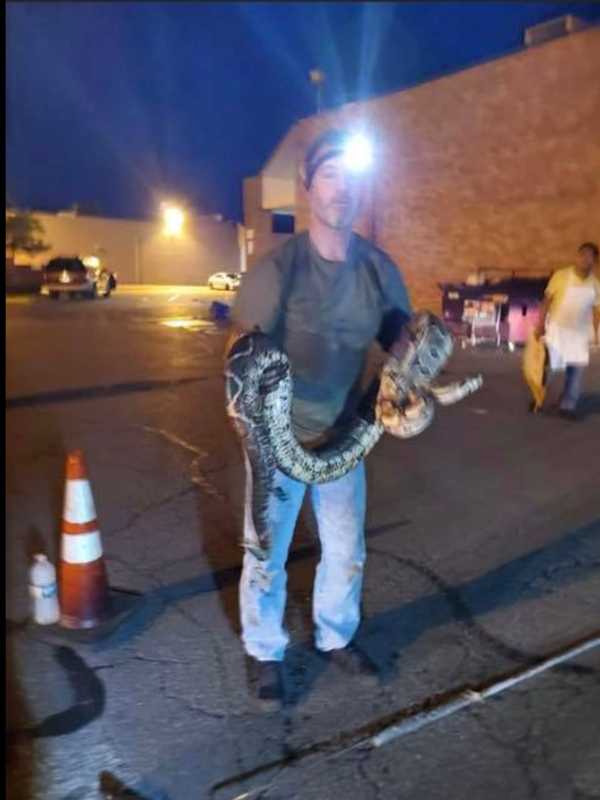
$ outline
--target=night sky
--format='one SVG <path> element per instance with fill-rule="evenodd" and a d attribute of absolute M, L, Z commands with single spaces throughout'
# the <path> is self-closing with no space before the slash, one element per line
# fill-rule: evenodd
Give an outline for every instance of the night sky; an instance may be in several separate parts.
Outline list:
<path fill-rule="evenodd" d="M 569 12 L 589 20 L 600 20 L 600 6 L 588 3 L 256 3 L 7 3 L 7 203 L 42 210 L 57 210 L 78 203 L 82 212 L 112 216 L 151 217 L 164 197 L 179 198 L 204 213 L 221 213 L 230 219 L 242 219 L 241 180 L 258 172 L 293 122 L 316 111 L 315 91 L 308 79 L 309 70 L 318 65 L 327 75 L 322 106 L 330 108 L 352 99 L 390 92 L 519 48 L 525 27 Z"/>

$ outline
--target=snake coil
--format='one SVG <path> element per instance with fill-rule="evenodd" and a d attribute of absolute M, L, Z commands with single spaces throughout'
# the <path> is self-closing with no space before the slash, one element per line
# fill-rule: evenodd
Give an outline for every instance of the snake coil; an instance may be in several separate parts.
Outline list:
<path fill-rule="evenodd" d="M 309 450 L 300 445 L 294 434 L 291 421 L 292 381 L 289 359 L 267 336 L 258 331 L 240 336 L 229 351 L 225 375 L 226 381 L 227 411 L 241 440 L 250 470 L 252 515 L 258 541 L 242 543 L 261 560 L 268 557 L 271 537 L 267 520 L 268 503 L 273 489 L 276 468 L 298 481 L 308 484 L 318 484 L 338 479 L 355 467 L 371 450 L 386 431 L 400 438 L 408 438 L 419 434 L 431 424 L 434 416 L 434 400 L 445 406 L 456 402 L 479 388 L 482 383 L 481 376 L 444 386 L 435 386 L 434 381 L 453 351 L 453 338 L 441 321 L 428 311 L 417 313 L 405 328 L 400 338 L 400 356 L 389 356 L 382 368 L 380 379 L 368 392 L 360 414 L 325 445 Z"/>

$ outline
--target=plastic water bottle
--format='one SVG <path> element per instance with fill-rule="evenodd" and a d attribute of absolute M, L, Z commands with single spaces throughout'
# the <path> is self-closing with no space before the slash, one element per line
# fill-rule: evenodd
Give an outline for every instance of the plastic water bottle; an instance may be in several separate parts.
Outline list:
<path fill-rule="evenodd" d="M 56 572 L 54 566 L 48 560 L 47 556 L 43 554 L 36 554 L 30 570 L 29 589 L 33 607 L 33 619 L 38 624 L 45 625 L 57 623 L 60 617 L 60 612 L 57 591 Z"/>

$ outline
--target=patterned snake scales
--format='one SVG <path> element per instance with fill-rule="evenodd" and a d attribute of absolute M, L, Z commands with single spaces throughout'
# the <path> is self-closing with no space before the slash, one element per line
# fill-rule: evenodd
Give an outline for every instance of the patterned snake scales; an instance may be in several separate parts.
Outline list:
<path fill-rule="evenodd" d="M 271 537 L 267 517 L 268 502 L 273 489 L 276 468 L 298 481 L 309 484 L 323 483 L 340 478 L 356 466 L 373 448 L 385 431 L 403 439 L 416 436 L 432 423 L 436 401 L 442 405 L 453 404 L 475 391 L 483 384 L 480 376 L 442 386 L 433 383 L 453 351 L 453 336 L 436 316 L 426 311 L 417 313 L 403 330 L 401 356 L 388 356 L 378 379 L 367 393 L 363 409 L 348 426 L 326 444 L 311 450 L 304 448 L 296 439 L 291 424 L 292 380 L 289 361 L 267 336 L 259 332 L 244 334 L 237 339 L 228 354 L 225 376 L 226 380 L 227 411 L 242 442 L 251 471 L 251 507 L 258 543 L 242 542 L 260 560 L 268 558 Z"/>

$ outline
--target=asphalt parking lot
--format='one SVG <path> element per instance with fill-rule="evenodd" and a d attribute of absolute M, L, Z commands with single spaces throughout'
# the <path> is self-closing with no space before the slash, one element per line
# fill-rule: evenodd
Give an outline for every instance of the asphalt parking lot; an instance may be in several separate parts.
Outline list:
<path fill-rule="evenodd" d="M 287 621 L 292 637 L 288 676 L 291 705 L 279 714 L 258 713 L 247 694 L 237 618 L 243 473 L 239 448 L 224 413 L 222 353 L 226 331 L 208 319 L 211 301 L 232 296 L 197 288 L 119 289 L 109 300 L 56 302 L 43 298 L 17 297 L 7 299 L 7 545 L 8 768 L 11 800 L 83 800 L 112 797 L 181 800 L 253 797 L 308 800 L 340 797 L 419 800 L 592 800 L 600 797 L 600 650 L 596 649 L 484 703 L 477 704 L 374 751 L 344 750 L 360 728 L 463 687 L 479 685 L 526 665 L 600 628 L 600 353 L 595 351 L 587 374 L 583 421 L 574 424 L 553 414 L 531 417 L 520 372 L 520 351 L 457 349 L 448 366 L 448 377 L 482 372 L 483 389 L 456 407 L 440 409 L 432 428 L 412 441 L 383 438 L 368 460 L 368 553 L 360 643 L 381 666 L 380 686 L 375 691 L 321 664 L 311 648 L 310 596 L 318 545 L 310 512 L 302 514 L 290 564 Z M 53 640 L 28 623 L 27 568 L 31 552 L 44 549 L 56 563 L 66 451 L 82 447 L 88 462 L 111 586 L 140 598 L 137 612 L 105 639 L 92 643 Z"/>

